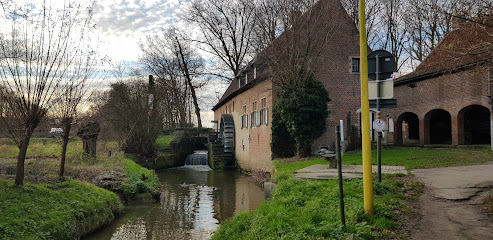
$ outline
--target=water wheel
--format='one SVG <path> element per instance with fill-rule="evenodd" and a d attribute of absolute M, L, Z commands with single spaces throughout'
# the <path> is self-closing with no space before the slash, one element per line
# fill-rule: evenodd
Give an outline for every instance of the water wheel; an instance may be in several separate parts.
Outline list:
<path fill-rule="evenodd" d="M 234 121 L 232 115 L 228 114 L 223 114 L 221 118 L 220 127 L 220 136 L 222 143 L 224 147 L 224 158 L 227 164 L 228 165 L 232 165 L 234 162 L 235 141 L 234 126 Z"/>

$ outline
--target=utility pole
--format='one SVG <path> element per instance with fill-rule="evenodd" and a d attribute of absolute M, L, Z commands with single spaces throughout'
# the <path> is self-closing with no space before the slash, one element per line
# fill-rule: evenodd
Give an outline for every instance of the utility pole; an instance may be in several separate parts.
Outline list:
<path fill-rule="evenodd" d="M 381 82 L 380 75 L 381 71 L 380 64 L 380 55 L 376 54 L 376 71 L 377 93 L 376 105 L 377 109 L 377 119 L 381 119 Z M 378 172 L 377 170 L 378 178 L 378 182 L 381 182 L 381 144 L 382 132 L 378 131 L 377 134 L 377 166 Z"/>
<path fill-rule="evenodd" d="M 360 73 L 361 95 L 362 140 L 362 150 L 363 172 L 364 202 L 364 211 L 371 216 L 374 212 L 374 200 L 373 191 L 372 172 L 371 149 L 370 128 L 369 109 L 368 76 L 367 46 L 366 29 L 365 4 L 365 0 L 359 0 L 359 21 L 360 43 Z"/>

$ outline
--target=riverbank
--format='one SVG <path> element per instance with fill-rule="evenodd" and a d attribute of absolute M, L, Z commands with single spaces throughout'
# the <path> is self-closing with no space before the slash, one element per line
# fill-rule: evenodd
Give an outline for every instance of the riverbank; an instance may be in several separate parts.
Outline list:
<path fill-rule="evenodd" d="M 142 167 L 129 158 L 124 157 L 116 142 L 98 142 L 98 151 L 96 156 L 88 156 L 82 152 L 82 142 L 76 138 L 69 142 L 65 172 L 66 180 L 60 180 L 57 175 L 59 168 L 59 161 L 58 157 L 61 150 L 59 139 L 34 139 L 29 147 L 25 167 L 26 178 L 24 186 L 15 187 L 12 180 L 15 178 L 16 156 L 18 149 L 5 139 L 0 139 L 0 178 L 2 195 L 0 199 L 1 212 L 4 217 L 0 222 L 0 239 L 73 239 L 89 233 L 109 223 L 123 211 L 123 203 L 148 202 L 159 202 L 159 181 L 155 172 Z M 22 214 L 27 211 L 33 214 Z"/>
<path fill-rule="evenodd" d="M 350 238 L 377 239 L 388 239 L 401 237 L 397 229 L 400 220 L 404 217 L 403 213 L 409 210 L 401 201 L 416 201 L 423 188 L 421 184 L 409 181 L 405 177 L 393 176 L 386 176 L 382 183 L 374 182 L 375 202 L 375 216 L 369 217 L 363 213 L 363 185 L 361 179 L 344 180 L 346 221 L 346 227 L 342 226 L 340 218 L 338 185 L 336 180 L 301 180 L 292 178 L 294 171 L 315 164 L 324 163 L 319 159 L 309 161 L 284 163 L 276 161 L 276 178 L 277 186 L 272 194 L 272 198 L 259 206 L 255 211 L 241 213 L 231 220 L 225 223 L 214 234 L 212 239 L 279 239 L 343 239 Z"/>
<path fill-rule="evenodd" d="M 104 225 L 109 223 L 122 213 L 123 205 L 116 194 L 87 183 L 74 180 L 69 180 L 61 182 L 56 177 L 52 177 L 52 183 L 36 184 L 27 183 L 22 186 L 14 186 L 13 181 L 5 180 L 0 180 L 0 225 L 0 239 L 76 239 L 99 228 Z"/>

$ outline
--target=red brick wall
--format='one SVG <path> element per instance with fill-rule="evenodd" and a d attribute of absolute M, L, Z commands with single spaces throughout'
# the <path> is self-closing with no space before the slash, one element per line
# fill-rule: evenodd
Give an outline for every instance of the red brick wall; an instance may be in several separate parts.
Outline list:
<path fill-rule="evenodd" d="M 429 131 L 430 131 L 429 120 L 429 112 L 436 109 L 442 109 L 446 111 L 451 115 L 452 135 L 452 145 L 462 144 L 463 140 L 462 132 L 463 125 L 461 121 L 461 111 L 466 107 L 473 105 L 478 105 L 483 106 L 489 109 L 488 86 L 488 68 L 484 66 L 452 74 L 447 74 L 437 77 L 421 81 L 415 82 L 413 88 L 408 84 L 395 86 L 394 91 L 395 98 L 399 107 L 395 109 L 382 109 L 382 116 L 389 115 L 395 120 L 405 112 L 411 112 L 417 115 L 419 119 L 420 144 L 429 144 L 430 140 Z M 395 131 L 394 138 L 397 144 L 401 142 L 397 139 L 401 138 L 399 131 Z M 403 126 L 397 121 L 395 121 L 396 130 Z"/>
<path fill-rule="evenodd" d="M 344 129 L 345 139 L 347 140 L 348 135 L 347 116 L 350 115 L 351 125 L 359 126 L 359 115 L 357 111 L 360 107 L 360 77 L 359 73 L 351 73 L 352 58 L 359 58 L 359 34 L 354 24 L 348 16 L 342 6 L 337 6 L 337 11 L 333 11 L 338 15 L 338 26 L 332 26 L 331 34 L 328 38 L 328 42 L 322 51 L 321 56 L 316 62 L 314 69 L 316 79 L 323 82 L 328 91 L 331 102 L 328 103 L 329 115 L 326 126 L 326 130 L 322 136 L 316 139 L 312 147 L 313 152 L 318 151 L 321 145 L 333 146 L 335 142 L 335 126 L 339 125 L 340 120 L 344 120 Z"/>

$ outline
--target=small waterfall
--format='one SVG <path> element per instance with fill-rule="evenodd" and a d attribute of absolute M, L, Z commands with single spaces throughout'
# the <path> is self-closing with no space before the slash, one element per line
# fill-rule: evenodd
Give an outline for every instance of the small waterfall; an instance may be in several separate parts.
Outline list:
<path fill-rule="evenodd" d="M 208 165 L 208 151 L 202 150 L 197 150 L 192 154 L 188 155 L 185 162 L 185 166 L 194 165 Z"/>

